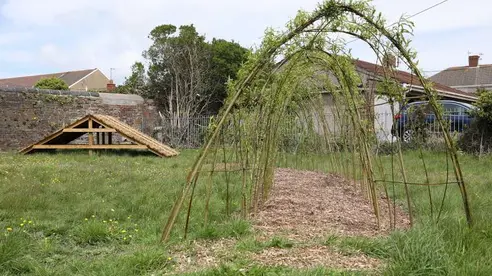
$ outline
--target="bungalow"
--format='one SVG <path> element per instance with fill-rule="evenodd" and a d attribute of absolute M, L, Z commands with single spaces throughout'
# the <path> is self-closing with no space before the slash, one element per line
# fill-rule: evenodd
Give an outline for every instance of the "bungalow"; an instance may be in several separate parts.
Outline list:
<path fill-rule="evenodd" d="M 58 78 L 64 81 L 68 86 L 71 91 L 104 91 L 111 90 L 114 85 L 99 69 L 95 68 L 96 69 L 90 69 L 55 73 L 39 75 L 17 77 L 11 78 L 0 79 L 0 86 L 7 87 L 33 88 L 38 81 L 43 78 Z"/>
<path fill-rule="evenodd" d="M 492 64 L 479 65 L 480 55 L 471 55 L 468 59 L 468 66 L 450 67 L 430 77 L 431 81 L 437 82 L 468 93 L 474 93 L 479 89 L 492 90 Z"/>
<path fill-rule="evenodd" d="M 362 81 L 362 92 L 366 98 L 367 106 L 365 114 L 372 117 L 374 129 L 378 137 L 383 140 L 391 139 L 391 129 L 393 122 L 391 107 L 386 97 L 375 93 L 377 83 L 381 81 L 384 77 L 385 67 L 365 61 L 355 59 L 354 63 L 357 71 Z M 425 95 L 423 85 L 418 79 L 416 75 L 404 71 L 393 69 L 391 77 L 402 85 L 402 87 L 406 88 L 403 96 L 409 102 L 420 100 Z M 453 100 L 468 103 L 476 102 L 477 98 L 476 96 L 442 84 L 434 82 L 433 84 L 440 99 Z M 335 132 L 339 129 L 341 123 L 335 121 L 334 112 L 334 99 L 330 93 L 323 93 L 325 117 L 328 123 L 332 128 L 331 130 Z M 387 65 L 396 68 L 396 58 L 389 58 Z M 400 107 L 396 106 L 396 113 Z"/>

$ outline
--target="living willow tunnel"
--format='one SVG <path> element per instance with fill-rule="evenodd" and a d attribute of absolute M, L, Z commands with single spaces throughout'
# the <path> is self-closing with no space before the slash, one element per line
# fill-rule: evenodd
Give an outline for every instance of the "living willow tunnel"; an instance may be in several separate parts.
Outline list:
<path fill-rule="evenodd" d="M 278 166 L 300 168 L 335 173 L 351 180 L 370 201 L 378 224 L 384 219 L 395 225 L 392 209 L 396 189 L 401 190 L 412 224 L 413 212 L 424 204 L 429 205 L 432 219 L 438 221 L 447 196 L 452 192 L 461 193 L 466 221 L 472 223 L 465 185 L 449 123 L 444 118 L 437 90 L 423 76 L 417 65 L 417 53 L 410 48 L 413 24 L 404 18 L 391 25 L 371 6 L 370 1 L 344 1 L 328 0 L 319 4 L 315 12 L 301 12 L 286 25 L 287 31 L 280 33 L 267 29 L 261 45 L 241 68 L 237 79 L 229 84 L 229 95 L 225 105 L 216 119 L 210 125 L 206 142 L 189 173 L 182 191 L 172 209 L 162 234 L 162 241 L 168 240 L 176 220 L 183 208 L 186 234 L 194 204 L 204 204 L 203 225 L 207 225 L 214 212 L 221 212 L 229 216 L 240 216 L 247 218 L 256 214 L 267 199 L 274 183 L 274 171 Z M 418 163 L 409 168 L 404 149 L 409 143 L 394 137 L 385 123 L 377 119 L 374 106 L 385 104 L 390 112 L 389 125 L 395 125 L 398 108 L 409 101 L 408 88 L 395 78 L 396 69 L 388 64 L 389 57 L 398 57 L 413 73 L 410 81 L 421 86 L 420 100 L 428 101 L 428 107 L 435 115 L 438 132 L 432 135 L 414 131 L 411 144 L 414 152 L 419 153 Z M 356 67 L 356 59 L 352 57 L 347 44 L 355 39 L 364 42 L 373 52 L 381 66 L 376 67 L 377 78 L 362 76 Z M 443 171 L 437 176 L 428 172 L 427 153 L 428 142 L 433 139 L 441 142 Z M 414 201 L 411 194 L 417 188 L 428 192 L 428 202 Z M 221 204 L 209 202 L 213 192 L 223 192 Z M 382 217 L 381 206 L 389 206 L 389 215 Z M 379 197 L 382 192 L 387 197 Z"/>

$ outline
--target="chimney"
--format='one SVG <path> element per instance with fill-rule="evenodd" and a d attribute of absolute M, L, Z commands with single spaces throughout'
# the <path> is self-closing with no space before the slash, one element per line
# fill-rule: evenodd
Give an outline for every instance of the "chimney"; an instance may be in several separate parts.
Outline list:
<path fill-rule="evenodd" d="M 397 64 L 397 60 L 395 56 L 394 55 L 390 53 L 386 53 L 383 58 L 382 63 L 383 61 L 383 66 L 391 68 L 396 68 Z"/>
<path fill-rule="evenodd" d="M 469 67 L 478 67 L 480 56 L 478 55 L 470 55 L 469 58 Z"/>
<path fill-rule="evenodd" d="M 111 91 L 115 90 L 116 86 L 113 82 L 113 80 L 110 80 L 108 84 L 107 85 L 107 92 L 113 92 Z"/>

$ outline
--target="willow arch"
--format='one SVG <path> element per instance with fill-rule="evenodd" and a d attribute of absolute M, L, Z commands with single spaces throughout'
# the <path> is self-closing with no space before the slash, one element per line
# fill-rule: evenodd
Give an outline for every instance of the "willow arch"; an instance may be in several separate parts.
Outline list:
<path fill-rule="evenodd" d="M 241 188 L 241 215 L 255 214 L 268 195 L 273 183 L 273 172 L 283 147 L 278 140 L 286 122 L 296 124 L 317 138 L 310 142 L 322 153 L 330 153 L 325 156 L 333 167 L 345 176 L 355 179 L 356 170 L 361 172 L 360 182 L 372 203 L 376 219 L 380 221 L 379 202 L 376 195 L 381 188 L 388 195 L 387 183 L 395 183 L 395 174 L 399 175 L 405 188 L 408 210 L 412 219 L 412 205 L 400 140 L 394 142 L 397 150 L 391 157 L 391 181 L 386 179 L 387 174 L 378 160 L 378 153 L 374 151 L 375 144 L 373 123 L 363 113 L 364 108 L 372 105 L 360 91 L 361 80 L 355 69 L 351 55 L 345 50 L 346 42 L 334 36 L 338 34 L 349 35 L 363 41 L 369 46 L 381 62 L 388 53 L 395 54 L 406 63 L 423 87 L 425 97 L 436 116 L 437 122 L 442 129 L 447 155 L 451 163 L 455 180 L 460 189 L 467 223 L 472 223 L 466 188 L 455 145 L 442 115 L 442 110 L 437 101 L 437 92 L 423 76 L 417 66 L 415 52 L 411 50 L 409 37 L 412 32 L 412 24 L 403 18 L 399 22 L 388 27 L 382 16 L 366 0 L 350 1 L 325 0 L 313 13 L 301 12 L 287 24 L 287 31 L 281 35 L 269 29 L 260 48 L 251 55 L 238 74 L 238 79 L 229 85 L 229 97 L 216 122 L 211 124 L 209 136 L 187 177 L 185 185 L 174 205 L 162 234 L 163 242 L 168 239 L 177 217 L 185 201 L 189 196 L 188 211 L 186 218 L 185 235 L 187 230 L 196 187 L 199 179 L 205 178 L 207 182 L 205 223 L 207 223 L 209 199 L 217 160 L 222 159 L 227 184 L 226 213 L 230 215 L 229 192 L 230 184 Z M 394 116 L 395 111 L 394 104 L 401 101 L 404 88 L 392 79 L 393 69 L 384 67 L 383 78 L 376 93 L 382 93 L 390 105 Z M 335 100 L 332 122 L 328 122 L 318 96 L 313 92 L 320 89 L 327 91 Z M 431 185 L 423 157 L 422 169 L 427 177 L 423 184 L 428 187 L 431 207 L 433 202 L 430 190 Z M 228 172 L 240 170 L 240 176 L 235 184 L 228 179 Z M 228 154 L 235 156 L 236 168 L 227 167 Z M 398 159 L 399 172 L 395 173 L 393 158 Z M 209 171 L 202 170 L 207 162 L 212 165 Z M 381 171 L 379 180 L 376 175 L 376 170 Z M 345 126 L 341 121 L 349 122 Z"/>

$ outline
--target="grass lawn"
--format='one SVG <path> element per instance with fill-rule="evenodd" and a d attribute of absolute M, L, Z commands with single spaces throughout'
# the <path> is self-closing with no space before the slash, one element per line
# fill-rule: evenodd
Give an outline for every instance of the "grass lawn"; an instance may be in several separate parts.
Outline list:
<path fill-rule="evenodd" d="M 185 150 L 178 158 L 161 159 L 150 156 L 107 155 L 91 156 L 81 153 L 51 155 L 47 154 L 24 156 L 13 154 L 0 154 L 0 275 L 159 275 L 178 271 L 176 246 L 193 252 L 193 240 L 236 239 L 236 243 L 221 261 L 221 265 L 213 269 L 206 269 L 189 275 L 333 275 L 362 274 L 366 272 L 347 272 L 323 268 L 302 270 L 286 267 L 266 267 L 252 263 L 248 256 L 267 247 L 290 247 L 289 242 L 276 237 L 264 242 L 255 241 L 249 222 L 236 219 L 230 220 L 225 215 L 225 181 L 216 181 L 210 204 L 211 211 L 209 227 L 203 227 L 204 203 L 198 198 L 192 213 L 188 239 L 183 242 L 184 211 L 179 218 L 169 244 L 158 243 L 165 221 L 197 153 L 195 150 Z M 488 182 L 492 179 L 492 157 L 479 160 L 470 156 L 462 156 L 461 161 L 468 186 L 475 225 L 471 230 L 466 225 L 458 190 L 452 184 L 447 191 L 449 197 L 445 203 L 439 223 L 431 223 L 431 217 L 436 217 L 444 187 L 433 188 L 433 207 L 431 212 L 426 188 L 412 187 L 417 224 L 410 230 L 375 239 L 328 236 L 320 244 L 327 245 L 347 255 L 362 253 L 388 263 L 378 274 L 397 275 L 492 275 L 492 192 Z M 445 178 L 446 163 L 444 154 L 425 153 L 431 181 L 438 182 Z M 422 163 L 417 152 L 408 152 L 405 157 L 410 181 L 423 182 Z M 232 190 L 231 213 L 239 211 L 239 189 Z M 401 186 L 389 191 L 403 202 Z M 384 157 L 381 164 L 390 172 L 390 157 Z M 204 185 L 199 185 L 196 194 L 205 194 Z M 308 160 L 303 164 L 313 164 Z"/>

